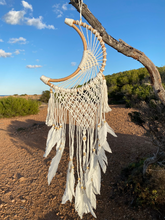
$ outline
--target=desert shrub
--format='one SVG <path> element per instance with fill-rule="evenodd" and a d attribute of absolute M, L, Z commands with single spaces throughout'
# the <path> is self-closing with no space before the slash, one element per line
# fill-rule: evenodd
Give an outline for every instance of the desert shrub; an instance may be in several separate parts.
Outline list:
<path fill-rule="evenodd" d="M 154 147 L 155 145 L 155 154 L 151 157 L 146 158 L 144 162 L 143 166 L 141 166 L 142 171 L 140 175 L 142 176 L 141 184 L 139 182 L 137 188 L 137 181 L 133 187 L 137 189 L 135 193 L 136 195 L 136 205 L 150 205 L 154 208 L 160 210 L 158 211 L 163 212 L 162 208 L 165 204 L 165 146 L 165 106 L 161 102 L 157 100 L 152 99 L 148 102 L 141 102 L 138 107 L 139 107 L 139 112 L 135 112 L 129 113 L 132 122 L 136 123 L 137 125 L 141 126 L 146 130 L 148 135 L 150 136 Z M 132 170 L 129 175 L 125 175 L 127 183 L 129 178 L 135 179 L 135 176 L 133 176 Z M 137 174 L 136 178 L 140 180 L 140 176 Z"/>
<path fill-rule="evenodd" d="M 149 206 L 156 210 L 158 210 L 162 212 L 162 208 L 165 204 L 165 199 L 164 201 L 165 193 L 165 169 L 157 164 L 153 164 L 148 167 L 147 174 L 146 178 L 143 177 L 143 166 L 145 159 L 145 157 L 137 162 L 129 164 L 128 166 L 121 171 L 121 179 L 117 184 L 117 190 L 120 195 L 124 194 L 127 198 L 127 202 L 131 205 L 136 207 L 141 206 L 146 207 L 144 206 Z"/>
<path fill-rule="evenodd" d="M 22 94 L 19 96 L 27 96 L 27 94 Z"/>
<path fill-rule="evenodd" d="M 50 91 L 48 90 L 44 90 L 46 91 L 43 91 L 41 96 L 40 99 L 41 102 L 48 103 L 50 96 Z"/>
<path fill-rule="evenodd" d="M 24 116 L 33 114 L 37 114 L 39 111 L 39 103 L 35 100 L 30 100 L 32 99 L 27 100 L 23 98 L 11 97 L 5 98 L 0 99 L 0 118 L 2 118 L 6 117 L 6 118 L 18 116 Z"/>

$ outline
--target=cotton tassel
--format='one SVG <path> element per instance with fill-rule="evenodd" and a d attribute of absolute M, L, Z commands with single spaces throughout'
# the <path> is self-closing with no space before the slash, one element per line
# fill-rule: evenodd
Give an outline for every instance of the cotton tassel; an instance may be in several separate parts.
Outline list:
<path fill-rule="evenodd" d="M 52 160 L 49 168 L 48 175 L 48 185 L 50 185 L 50 183 L 53 178 L 56 174 L 57 169 L 62 156 L 65 145 L 64 141 L 62 142 L 61 143 L 60 149 L 59 147 L 58 149 L 55 156 Z"/>
<path fill-rule="evenodd" d="M 83 133 L 83 168 L 84 172 L 86 168 L 86 156 L 87 158 L 86 151 L 86 131 L 84 128 Z"/>
<path fill-rule="evenodd" d="M 104 78 L 103 83 L 103 101 L 104 105 L 103 103 L 104 111 L 102 112 L 109 113 L 107 112 L 111 111 L 113 110 L 109 107 L 108 102 L 108 95 L 106 81 Z"/>
<path fill-rule="evenodd" d="M 48 103 L 48 107 L 46 121 L 46 125 L 49 126 L 53 125 L 54 121 L 54 105 L 55 99 L 54 98 L 54 94 L 51 88 L 50 93 L 50 97 Z"/>
<path fill-rule="evenodd" d="M 74 188 L 75 182 L 74 173 L 74 169 L 72 161 L 70 161 L 69 164 L 67 175 L 66 187 L 65 190 L 64 194 L 62 198 L 62 204 L 64 204 L 69 200 L 71 202 L 72 202 L 72 198 L 75 194 L 74 193 Z"/>
<path fill-rule="evenodd" d="M 75 184 L 74 170 L 74 167 L 72 163 L 72 169 L 70 174 L 69 183 L 70 189 L 73 196 L 75 196 L 74 188 Z"/>
<path fill-rule="evenodd" d="M 51 129 L 49 131 L 47 139 L 46 146 L 45 154 L 42 156 L 47 157 L 50 152 L 55 145 L 56 143 L 60 142 L 62 134 L 62 128 L 59 128 L 58 126 L 58 128 L 53 125 Z"/>

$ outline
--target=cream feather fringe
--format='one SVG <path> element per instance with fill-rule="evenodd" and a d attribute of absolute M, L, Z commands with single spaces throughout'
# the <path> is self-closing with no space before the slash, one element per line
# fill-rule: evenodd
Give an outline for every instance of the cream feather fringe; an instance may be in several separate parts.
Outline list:
<path fill-rule="evenodd" d="M 93 86 L 93 90 L 89 87 L 89 93 L 83 92 L 83 87 L 82 87 L 80 92 L 75 95 L 71 93 L 68 95 L 62 91 L 61 93 L 58 91 L 50 94 L 47 113 L 46 124 L 51 127 L 48 133 L 44 157 L 48 156 L 54 146 L 56 146 L 56 154 L 51 162 L 48 173 L 48 184 L 50 184 L 57 171 L 65 146 L 66 134 L 67 114 L 69 117 L 69 156 L 70 160 L 68 166 L 65 191 L 62 200 L 62 204 L 65 204 L 69 199 L 70 203 L 75 196 L 75 209 L 80 217 L 81 219 L 83 215 L 90 212 L 96 219 L 96 215 L 92 209 L 96 209 L 96 195 L 100 194 L 101 184 L 101 169 L 105 173 L 107 168 L 108 162 L 105 151 L 112 153 L 111 149 L 107 141 L 107 134 L 109 133 L 115 137 L 117 137 L 115 133 L 105 120 L 105 113 L 111 111 L 110 107 L 108 105 L 108 101 L 106 81 L 101 78 L 97 81 L 97 86 L 93 83 L 91 87 Z M 93 106 L 93 115 L 87 110 L 82 110 L 85 105 L 80 103 L 83 102 L 83 94 L 84 96 L 84 104 L 87 100 L 90 102 L 87 104 Z M 77 164 L 76 166 L 78 179 L 75 181 L 73 160 L 74 156 L 74 148 L 76 145 L 76 158 Z M 86 124 L 81 125 L 82 116 L 87 114 L 89 114 Z M 95 92 L 97 89 L 95 100 L 91 99 L 90 92 Z M 75 99 L 77 103 L 74 109 L 71 108 Z M 78 114 L 75 110 L 79 108 L 80 112 Z M 86 92 L 87 87 L 84 90 Z"/>

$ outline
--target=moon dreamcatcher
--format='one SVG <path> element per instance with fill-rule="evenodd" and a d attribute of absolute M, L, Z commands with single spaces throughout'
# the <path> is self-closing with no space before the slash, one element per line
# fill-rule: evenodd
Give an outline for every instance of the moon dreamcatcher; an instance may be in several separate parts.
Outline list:
<path fill-rule="evenodd" d="M 49 185 L 55 175 L 65 147 L 66 137 L 66 124 L 69 124 L 69 160 L 65 192 L 62 198 L 62 204 L 69 200 L 71 203 L 74 196 L 75 198 L 75 208 L 81 219 L 84 213 L 91 213 L 96 219 L 96 215 L 92 209 L 96 209 L 96 195 L 100 194 L 101 180 L 101 169 L 105 173 L 108 162 L 105 151 L 112 152 L 107 141 L 107 133 L 109 133 L 116 137 L 116 135 L 111 127 L 107 123 L 105 120 L 105 113 L 111 111 L 108 102 L 106 81 L 103 73 L 106 62 L 106 49 L 102 38 L 98 32 L 90 26 L 81 21 L 81 9 L 80 11 L 80 21 L 66 18 L 65 23 L 74 28 L 78 33 L 82 39 L 84 50 L 82 59 L 76 71 L 69 76 L 59 79 L 52 79 L 45 76 L 40 76 L 43 82 L 51 87 L 46 121 L 46 125 L 51 127 L 48 133 L 44 157 L 47 157 L 54 146 L 56 146 L 56 154 L 51 162 L 48 173 L 48 183 Z M 77 173 L 77 179 L 75 179 L 74 171 L 76 167 Z"/>

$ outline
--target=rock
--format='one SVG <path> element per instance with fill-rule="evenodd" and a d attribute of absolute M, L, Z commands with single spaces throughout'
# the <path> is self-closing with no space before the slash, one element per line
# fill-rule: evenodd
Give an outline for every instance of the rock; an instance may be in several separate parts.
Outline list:
<path fill-rule="evenodd" d="M 26 180 L 26 178 L 24 177 L 22 177 L 18 180 L 21 182 L 27 181 Z"/>
<path fill-rule="evenodd" d="M 21 178 L 23 176 L 19 173 L 15 173 L 17 174 L 14 174 L 13 178 L 17 180 Z"/>
<path fill-rule="evenodd" d="M 24 199 L 22 199 L 21 202 L 25 203 L 27 201 Z"/>
<path fill-rule="evenodd" d="M 3 208 L 4 204 L 2 204 L 1 203 L 0 208 Z"/>

